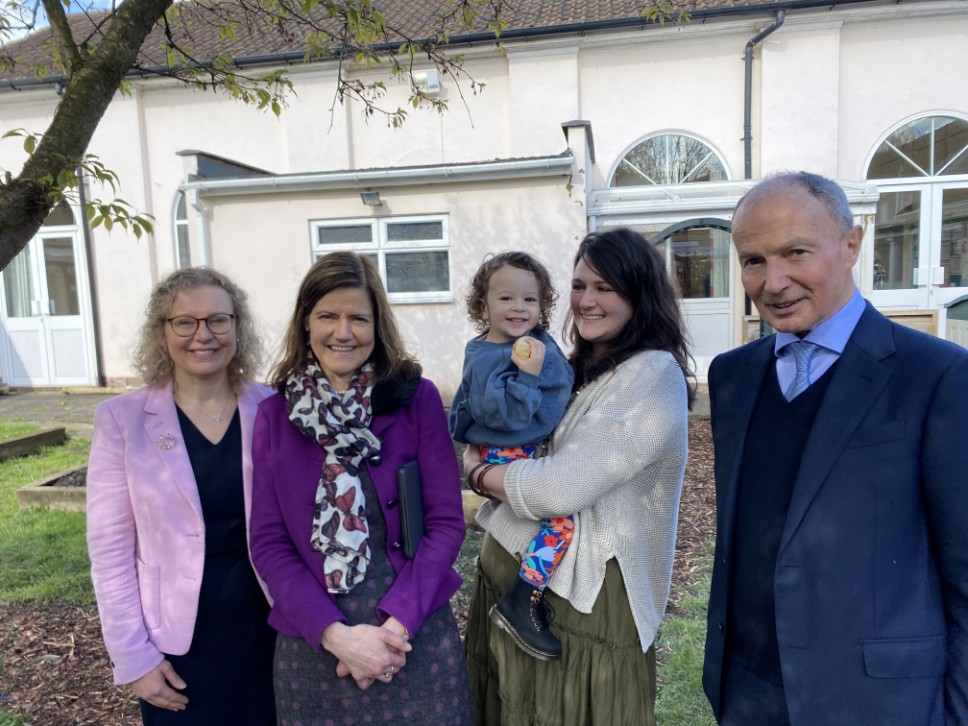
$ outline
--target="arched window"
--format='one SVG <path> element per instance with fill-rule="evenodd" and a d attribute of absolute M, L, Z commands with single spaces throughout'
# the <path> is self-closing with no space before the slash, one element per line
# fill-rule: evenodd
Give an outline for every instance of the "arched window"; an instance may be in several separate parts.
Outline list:
<path fill-rule="evenodd" d="M 173 218 L 173 223 L 176 265 L 179 269 L 191 266 L 191 256 L 188 221 L 185 195 L 182 191 L 177 194 Z"/>
<path fill-rule="evenodd" d="M 625 153 L 615 169 L 610 186 L 615 187 L 653 185 L 668 185 L 727 180 L 728 176 L 724 165 L 714 151 L 699 139 L 683 134 L 663 134 L 644 139 Z"/>

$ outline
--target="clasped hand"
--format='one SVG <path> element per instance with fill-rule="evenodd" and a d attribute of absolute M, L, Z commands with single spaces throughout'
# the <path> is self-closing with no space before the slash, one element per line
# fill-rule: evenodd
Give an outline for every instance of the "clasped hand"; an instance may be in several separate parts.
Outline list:
<path fill-rule="evenodd" d="M 413 649 L 406 638 L 404 626 L 391 617 L 383 626 L 361 625 L 350 626 L 337 622 L 330 625 L 324 630 L 320 640 L 322 646 L 338 659 L 336 674 L 341 677 L 351 676 L 363 691 L 370 687 L 374 681 L 390 682 L 394 674 L 399 672 L 406 664 L 406 654 Z"/>

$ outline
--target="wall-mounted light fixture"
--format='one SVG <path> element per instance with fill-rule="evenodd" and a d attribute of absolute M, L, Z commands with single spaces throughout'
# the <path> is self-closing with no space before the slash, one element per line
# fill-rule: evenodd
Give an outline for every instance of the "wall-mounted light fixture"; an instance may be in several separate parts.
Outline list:
<path fill-rule="evenodd" d="M 382 202 L 379 191 L 371 190 L 368 190 L 361 192 L 361 198 L 364 205 L 372 207 L 378 207 L 382 205 Z"/>

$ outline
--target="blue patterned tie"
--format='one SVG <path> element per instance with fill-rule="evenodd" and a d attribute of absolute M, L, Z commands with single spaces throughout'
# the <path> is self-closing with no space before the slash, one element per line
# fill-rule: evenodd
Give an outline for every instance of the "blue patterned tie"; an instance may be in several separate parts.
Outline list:
<path fill-rule="evenodd" d="M 809 371 L 810 362 L 818 347 L 815 343 L 801 340 L 787 346 L 794 355 L 796 366 L 795 378 L 787 389 L 784 394 L 787 401 L 791 401 L 806 390 L 810 386 Z"/>

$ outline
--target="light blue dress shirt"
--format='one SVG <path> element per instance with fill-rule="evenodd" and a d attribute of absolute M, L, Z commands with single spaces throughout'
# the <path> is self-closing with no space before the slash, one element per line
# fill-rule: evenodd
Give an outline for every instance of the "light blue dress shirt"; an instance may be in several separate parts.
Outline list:
<path fill-rule="evenodd" d="M 811 384 L 821 377 L 839 358 L 843 351 L 866 306 L 865 301 L 857 289 L 843 307 L 808 333 L 803 339 L 817 344 L 818 348 L 811 359 L 809 376 Z M 786 391 L 796 376 L 796 363 L 788 345 L 802 339 L 793 333 L 777 332 L 775 340 L 776 370 L 781 391 Z"/>

